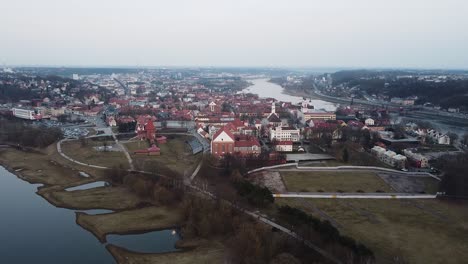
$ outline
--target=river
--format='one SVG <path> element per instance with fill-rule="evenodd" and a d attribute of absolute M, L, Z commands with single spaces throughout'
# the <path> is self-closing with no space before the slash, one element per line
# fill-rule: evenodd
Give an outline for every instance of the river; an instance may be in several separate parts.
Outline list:
<path fill-rule="evenodd" d="M 273 98 L 279 101 L 295 103 L 303 102 L 303 98 L 299 96 L 295 96 L 289 95 L 284 93 L 284 89 L 279 85 L 268 81 L 270 79 L 255 79 L 249 81 L 253 83 L 253 85 L 246 88 L 241 92 L 248 93 L 259 94 L 259 97 L 266 98 L 268 97 Z M 337 107 L 335 104 L 326 101 L 315 99 L 313 99 L 309 102 L 317 109 L 324 109 L 328 111 L 335 111 Z"/>
<path fill-rule="evenodd" d="M 115 263 L 114 259 L 106 249 L 93 235 L 76 224 L 75 211 L 55 207 L 35 193 L 39 185 L 33 185 L 21 180 L 0 165 L 0 263 L 65 263 L 69 264 L 82 263 Z M 178 236 L 173 236 L 169 229 L 145 234 L 123 236 L 109 235 L 108 241 L 118 246 L 122 246 L 130 250 L 141 252 L 163 252 L 176 251 L 175 246 Z"/>

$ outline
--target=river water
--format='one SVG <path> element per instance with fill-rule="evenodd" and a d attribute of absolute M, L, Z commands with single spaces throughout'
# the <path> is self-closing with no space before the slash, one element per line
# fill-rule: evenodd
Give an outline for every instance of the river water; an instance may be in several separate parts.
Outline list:
<path fill-rule="evenodd" d="M 75 211 L 66 209 L 57 208 L 36 194 L 38 185 L 33 185 L 21 180 L 0 165 L 0 263 L 65 263 L 69 264 L 82 263 L 115 263 L 114 259 L 101 243 L 89 232 L 83 229 L 75 223 Z M 169 229 L 145 234 L 123 236 L 109 235 L 108 242 L 139 252 L 165 252 L 176 251 L 175 243 L 178 239 L 178 235 L 173 235 Z"/>
<path fill-rule="evenodd" d="M 249 81 L 253 83 L 253 85 L 246 88 L 241 92 L 248 93 L 258 94 L 262 98 L 273 98 L 279 101 L 295 103 L 303 102 L 303 97 L 289 95 L 284 93 L 284 89 L 279 85 L 268 81 L 270 79 L 255 79 Z M 314 105 L 315 109 L 324 109 L 328 111 L 335 111 L 337 107 L 335 104 L 321 100 L 307 98 L 307 100 L 310 100 L 310 104 Z"/>
<path fill-rule="evenodd" d="M 64 190 L 68 191 L 83 190 L 85 190 L 94 188 L 103 187 L 108 185 L 110 184 L 104 181 L 97 181 L 92 183 L 84 184 L 79 186 L 71 187 Z"/>

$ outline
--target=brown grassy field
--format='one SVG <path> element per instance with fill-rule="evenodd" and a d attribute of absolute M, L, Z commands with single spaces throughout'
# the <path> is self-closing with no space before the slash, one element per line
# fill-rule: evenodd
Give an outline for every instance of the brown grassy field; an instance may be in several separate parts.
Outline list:
<path fill-rule="evenodd" d="M 103 176 L 94 170 L 88 170 L 85 168 L 79 170 L 70 164 L 65 162 L 62 164 L 64 160 L 58 155 L 54 144 L 48 148 L 37 152 L 25 152 L 10 148 L 1 150 L 0 153 L 0 164 L 9 167 L 13 170 L 20 170 L 14 174 L 19 175 L 28 182 L 35 183 L 41 183 L 47 185 L 61 185 L 66 186 L 79 184 L 80 182 L 87 181 L 85 178 L 79 176 L 79 171 L 85 171 L 92 175 L 93 178 Z"/>
<path fill-rule="evenodd" d="M 106 246 L 118 263 L 139 264 L 147 264 L 156 263 L 167 264 L 171 263 L 178 264 L 186 264 L 199 263 L 204 264 L 219 263 L 223 263 L 225 247 L 219 242 L 208 242 L 206 241 L 194 249 L 185 251 L 168 253 L 152 254 L 138 254 L 110 244 Z"/>
<path fill-rule="evenodd" d="M 67 141 L 62 143 L 62 150 L 64 154 L 74 159 L 87 164 L 102 166 L 107 167 L 113 167 L 122 165 L 126 169 L 130 168 L 128 162 L 123 152 L 119 151 L 98 151 L 93 148 L 95 146 L 102 146 L 102 142 L 97 142 L 88 140 L 88 144 L 83 147 L 79 141 Z M 109 146 L 113 144 L 113 141 L 108 141 Z"/>
<path fill-rule="evenodd" d="M 377 263 L 394 263 L 394 257 L 399 257 L 410 263 L 465 263 L 468 256 L 468 202 L 452 203 L 435 199 L 427 200 L 402 200 L 338 199 L 308 199 L 307 202 L 312 204 L 334 219 L 338 223 L 340 231 L 358 240 L 373 250 L 377 258 Z M 320 217 L 317 212 L 295 198 L 280 198 L 275 201 L 280 205 L 286 204 L 302 209 L 311 214 Z"/>
<path fill-rule="evenodd" d="M 138 149 L 144 149 L 150 146 L 144 141 L 135 141 L 124 143 L 131 154 L 136 169 L 148 171 L 152 171 L 163 174 L 170 175 L 175 174 L 181 177 L 185 173 L 192 173 L 195 168 L 202 157 L 201 154 L 194 155 L 193 156 L 189 147 L 184 141 L 188 138 L 180 135 L 172 139 L 168 139 L 166 144 L 160 144 L 161 154 L 160 156 L 135 155 L 133 152 Z"/>
<path fill-rule="evenodd" d="M 288 191 L 293 192 L 317 192 L 321 191 L 326 192 L 355 192 L 359 191 L 368 192 L 374 192 L 378 191 L 391 192 L 394 190 L 374 173 L 361 171 L 338 172 L 330 171 L 311 171 L 307 172 L 299 171 L 282 171 L 281 175 Z"/>
<path fill-rule="evenodd" d="M 150 230 L 167 229 L 180 225 L 182 220 L 182 215 L 180 210 L 176 208 L 172 209 L 165 207 L 156 207 L 152 206 L 143 208 L 106 214 L 93 215 L 89 215 L 85 213 L 77 213 L 77 222 L 79 225 L 93 233 L 101 242 L 105 242 L 105 238 L 107 234 L 126 234 L 134 232 L 141 232 Z"/>
<path fill-rule="evenodd" d="M 124 187 L 100 187 L 86 190 L 68 191 L 44 192 L 39 191 L 38 193 L 51 203 L 59 207 L 78 209 L 82 210 L 89 209 L 101 209 L 118 210 L 131 209 L 136 207 L 141 203 L 141 199 L 134 193 Z"/>

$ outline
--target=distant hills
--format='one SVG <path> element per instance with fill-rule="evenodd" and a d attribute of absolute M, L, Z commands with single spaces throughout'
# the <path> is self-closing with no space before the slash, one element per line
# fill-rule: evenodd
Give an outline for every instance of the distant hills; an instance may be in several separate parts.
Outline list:
<path fill-rule="evenodd" d="M 453 107 L 461 110 L 468 111 L 468 72 L 464 71 L 448 70 L 443 70 L 439 71 L 435 70 L 427 71 L 410 70 L 406 71 L 402 70 L 391 70 L 387 71 L 369 70 L 352 70 L 348 71 L 341 71 L 331 74 L 333 86 L 341 86 L 348 89 L 353 89 L 360 93 L 370 95 L 393 97 L 417 97 L 417 104 L 429 103 L 446 108 Z"/>

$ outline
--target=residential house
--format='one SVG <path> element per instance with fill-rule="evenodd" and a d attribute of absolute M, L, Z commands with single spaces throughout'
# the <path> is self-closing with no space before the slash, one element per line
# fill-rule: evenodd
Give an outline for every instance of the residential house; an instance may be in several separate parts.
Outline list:
<path fill-rule="evenodd" d="M 280 142 L 276 142 L 275 146 L 275 150 L 279 152 L 292 152 L 293 150 L 293 142 L 291 141 L 278 141 Z"/>
<path fill-rule="evenodd" d="M 428 159 L 424 155 L 417 153 L 412 152 L 410 149 L 405 149 L 404 148 L 403 153 L 410 161 L 412 166 L 419 168 L 424 168 L 429 167 L 429 163 Z"/>

